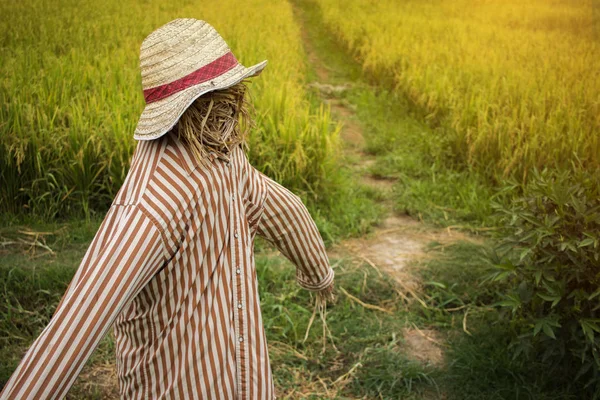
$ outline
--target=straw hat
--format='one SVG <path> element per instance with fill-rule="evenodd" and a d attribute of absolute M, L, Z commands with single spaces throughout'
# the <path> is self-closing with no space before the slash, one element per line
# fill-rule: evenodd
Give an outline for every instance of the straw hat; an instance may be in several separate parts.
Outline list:
<path fill-rule="evenodd" d="M 239 63 L 224 40 L 214 28 L 207 22 L 191 18 L 173 20 L 154 31 L 143 41 L 140 53 L 140 64 L 144 96 L 146 104 L 135 130 L 134 140 L 151 140 L 161 137 L 175 125 L 185 110 L 200 96 L 210 91 L 228 88 L 248 77 L 259 75 L 266 65 L 267 59 L 250 67 L 246 67 Z"/>

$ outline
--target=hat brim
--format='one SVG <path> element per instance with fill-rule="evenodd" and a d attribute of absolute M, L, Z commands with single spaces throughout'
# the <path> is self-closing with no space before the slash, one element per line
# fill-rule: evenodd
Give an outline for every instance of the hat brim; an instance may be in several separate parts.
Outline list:
<path fill-rule="evenodd" d="M 186 109 L 200 96 L 211 91 L 225 89 L 234 85 L 246 78 L 260 75 L 267 63 L 267 59 L 250 67 L 245 67 L 239 64 L 214 80 L 201 83 L 190 87 L 158 101 L 146 105 L 140 117 L 134 133 L 134 140 L 153 140 L 158 138 L 170 131 L 177 122 Z"/>

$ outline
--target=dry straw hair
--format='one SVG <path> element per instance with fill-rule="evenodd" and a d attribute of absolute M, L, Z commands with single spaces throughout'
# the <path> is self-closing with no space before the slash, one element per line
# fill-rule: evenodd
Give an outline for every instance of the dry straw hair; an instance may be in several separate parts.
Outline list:
<path fill-rule="evenodd" d="M 222 158 L 228 159 L 231 151 L 235 146 L 240 145 L 247 148 L 249 131 L 255 126 L 253 116 L 254 110 L 248 96 L 247 80 L 244 80 L 228 88 L 214 91 L 198 97 L 185 111 L 173 129 L 173 133 L 189 147 L 197 160 L 201 165 L 208 166 L 208 154 L 212 152 Z"/>

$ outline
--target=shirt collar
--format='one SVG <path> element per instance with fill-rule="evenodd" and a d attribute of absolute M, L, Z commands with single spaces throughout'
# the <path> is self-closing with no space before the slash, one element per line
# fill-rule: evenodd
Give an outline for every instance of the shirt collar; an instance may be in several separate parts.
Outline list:
<path fill-rule="evenodd" d="M 199 166 L 199 162 L 188 147 L 174 134 L 170 134 L 169 137 L 173 144 L 173 148 L 183 162 L 184 167 L 188 175 L 189 175 Z M 208 155 L 212 162 L 217 157 L 225 162 L 229 162 L 229 158 L 225 158 L 221 157 L 216 153 L 211 151 Z"/>

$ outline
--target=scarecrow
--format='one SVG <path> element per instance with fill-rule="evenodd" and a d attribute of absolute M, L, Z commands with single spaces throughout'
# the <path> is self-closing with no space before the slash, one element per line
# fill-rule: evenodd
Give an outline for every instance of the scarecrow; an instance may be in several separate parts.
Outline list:
<path fill-rule="evenodd" d="M 247 68 L 240 64 L 216 29 L 202 20 L 177 18 L 154 31 L 142 42 L 140 62 L 145 105 L 133 137 L 138 140 L 127 176 L 50 321 L 29 349 L 0 394 L 0 399 L 63 399 L 110 326 L 114 331 L 120 397 L 126 399 L 272 399 L 276 397 L 261 311 L 253 249 L 256 234 L 271 242 L 296 266 L 296 283 L 316 294 L 315 312 L 318 308 L 323 320 L 327 300 L 334 300 L 334 274 L 316 225 L 299 197 L 252 166 L 246 157 L 247 135 L 253 125 L 247 94 L 246 79 L 261 74 L 267 60 Z"/>

